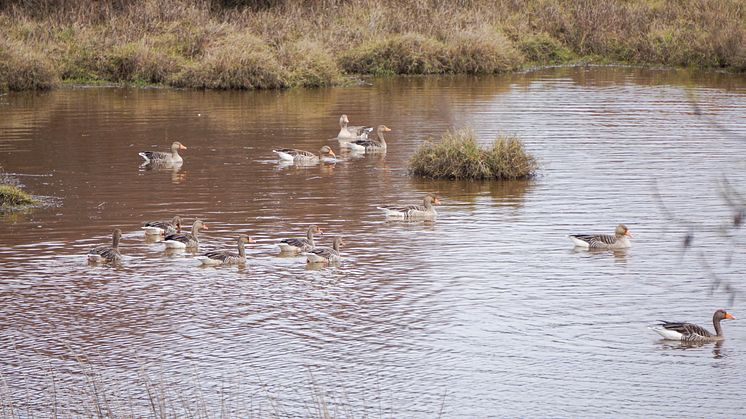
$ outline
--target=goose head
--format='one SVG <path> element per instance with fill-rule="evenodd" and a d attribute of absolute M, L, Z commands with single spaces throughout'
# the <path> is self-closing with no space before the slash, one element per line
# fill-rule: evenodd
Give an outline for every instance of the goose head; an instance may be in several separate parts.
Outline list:
<path fill-rule="evenodd" d="M 632 237 L 632 235 L 627 227 L 623 224 L 620 224 L 616 227 L 615 232 L 615 236 L 620 237 L 626 236 L 628 237 Z"/>
<path fill-rule="evenodd" d="M 713 317 L 713 321 L 715 322 L 719 322 L 720 320 L 727 319 L 735 319 L 735 318 L 731 313 L 725 312 L 727 311 L 723 309 L 719 309 L 714 313 Z"/>
<path fill-rule="evenodd" d="M 426 204 L 439 205 L 442 203 L 436 195 L 427 194 L 424 199 Z"/>
<path fill-rule="evenodd" d="M 323 234 L 323 231 L 316 225 L 310 225 L 307 232 L 310 234 Z"/>
<path fill-rule="evenodd" d="M 336 157 L 336 155 L 333 151 L 329 146 L 323 146 L 320 150 L 320 155 L 322 156 L 326 156 L 328 155 L 332 157 Z"/>
<path fill-rule="evenodd" d="M 172 143 L 171 148 L 172 152 L 176 152 L 179 150 L 185 150 L 188 148 L 185 146 L 177 141 L 176 141 Z"/>
<path fill-rule="evenodd" d="M 256 241 L 249 236 L 245 235 L 240 235 L 238 239 L 239 244 L 243 244 L 256 243 Z"/>
<path fill-rule="evenodd" d="M 346 244 L 343 240 L 341 236 L 338 236 L 334 239 L 333 244 L 333 248 L 338 251 L 340 251 L 339 250 L 341 246 Z"/>
<path fill-rule="evenodd" d="M 193 223 L 192 230 L 192 234 L 193 234 L 201 230 L 208 230 L 208 226 L 202 221 L 198 219 Z"/>
<path fill-rule="evenodd" d="M 346 114 L 342 114 L 339 121 L 340 125 L 341 128 L 345 128 L 349 124 L 349 120 Z"/>
<path fill-rule="evenodd" d="M 181 221 L 182 221 L 180 216 L 176 216 L 173 218 L 171 223 L 175 226 L 177 231 L 180 231 L 181 229 Z"/>

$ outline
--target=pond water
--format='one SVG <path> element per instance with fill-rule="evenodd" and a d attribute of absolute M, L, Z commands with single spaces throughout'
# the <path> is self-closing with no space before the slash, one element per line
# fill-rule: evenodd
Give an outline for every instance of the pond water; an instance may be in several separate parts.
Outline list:
<path fill-rule="evenodd" d="M 177 416 L 203 411 L 230 416 L 304 416 L 476 417 L 497 416 L 737 416 L 746 409 L 746 328 L 742 320 L 724 322 L 725 342 L 691 347 L 661 341 L 647 326 L 659 319 L 692 321 L 710 329 L 713 310 L 726 307 L 738 319 L 746 317 L 743 290 L 746 255 L 742 230 L 733 229 L 733 212 L 722 192 L 725 182 L 746 196 L 746 77 L 621 68 L 576 68 L 491 77 L 395 78 L 347 88 L 261 92 L 213 92 L 148 89 L 84 88 L 0 96 L 0 164 L 36 194 L 60 197 L 60 206 L 4 215 L 0 224 L 0 396 L 5 415 L 94 414 L 98 411 L 140 416 L 156 411 Z M 420 142 L 451 127 L 472 127 L 485 144 L 500 133 L 518 135 L 541 163 L 541 175 L 535 181 L 479 183 L 420 180 L 407 175 L 407 162 Z M 165 253 L 163 243 L 144 241 L 142 222 L 184 216 L 187 230 L 196 216 L 208 224 L 199 249 L 234 248 L 239 233 L 252 235 L 247 267 L 201 268 L 191 252 Z M 353 124 L 387 124 L 388 153 L 309 167 L 279 166 L 271 149 L 286 146 L 314 151 L 335 143 L 339 116 L 346 112 Z M 346 238 L 340 266 L 319 269 L 306 266 L 304 257 L 278 257 L 278 240 L 302 235 L 312 222 L 325 231 L 317 240 L 327 246 L 337 234 Z M 618 222 L 627 224 L 635 238 L 626 253 L 575 251 L 566 235 L 575 232 L 611 233 Z M 436 222 L 385 222 L 376 205 L 420 203 L 429 191 L 441 196 Z M 140 168 L 139 150 L 165 150 L 175 139 L 187 146 L 180 169 Z M 110 243 L 113 228 L 123 229 L 121 267 L 88 265 L 84 254 L 94 246 Z M 689 250 L 681 245 L 688 232 L 695 237 Z"/>

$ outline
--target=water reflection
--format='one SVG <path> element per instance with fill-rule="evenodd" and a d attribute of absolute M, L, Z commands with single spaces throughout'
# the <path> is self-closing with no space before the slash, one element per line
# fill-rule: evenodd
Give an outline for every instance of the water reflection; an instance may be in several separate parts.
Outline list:
<path fill-rule="evenodd" d="M 714 225 L 733 215 L 716 190 L 723 172 L 738 190 L 746 189 L 743 76 L 686 79 L 679 73 L 635 69 L 579 68 L 500 76 L 382 79 L 367 87 L 267 92 L 222 92 L 109 89 L 61 90 L 41 95 L 7 95 L 0 124 L 0 158 L 7 171 L 52 175 L 25 182 L 34 193 L 64 197 L 61 207 L 40 209 L 0 224 L 0 341 L 16 343 L 18 354 L 0 353 L 0 371 L 14 400 L 24 400 L 25 382 L 34 396 L 48 389 L 46 364 L 60 369 L 58 385 L 72 391 L 84 380 L 69 352 L 96 354 L 103 376 L 126 391 L 136 387 L 136 370 L 161 371 L 173 394 L 194 394 L 192 375 L 204 378 L 204 400 L 216 406 L 239 391 L 233 387 L 212 391 L 222 382 L 244 381 L 243 394 L 264 394 L 266 386 L 277 389 L 288 416 L 303 416 L 303 392 L 286 392 L 312 367 L 320 389 L 344 389 L 354 416 L 381 416 L 369 403 L 371 389 L 381 389 L 376 399 L 390 400 L 397 417 L 429 417 L 447 389 L 445 416 L 543 416 L 661 415 L 734 416 L 745 396 L 737 385 L 713 391 L 721 381 L 740 382 L 746 354 L 738 345 L 727 347 L 728 363 L 712 375 L 712 359 L 695 350 L 686 351 L 686 363 L 662 363 L 645 330 L 632 328 L 664 308 L 673 315 L 709 311 L 728 302 L 723 293 L 708 294 L 711 276 L 735 275 L 746 270 L 736 251 L 726 273 L 721 265 L 723 238 Z M 422 141 L 453 127 L 471 126 L 485 140 L 505 132 L 517 134 L 542 163 L 541 177 L 532 182 L 452 182 L 415 179 L 407 175 L 408 158 Z M 247 268 L 196 269 L 195 253 L 166 250 L 161 242 L 146 242 L 141 231 L 143 221 L 170 218 L 176 213 L 210 220 L 210 231 L 200 241 L 205 250 L 233 247 L 237 234 L 251 234 L 260 243 L 248 250 Z M 362 121 L 394 127 L 386 155 L 340 153 L 340 162 L 309 167 L 278 167 L 271 150 L 284 143 L 311 151 L 330 144 L 344 112 Z M 340 266 L 317 269 L 300 257 L 278 257 L 277 240 L 302 232 L 311 223 L 327 231 L 318 244 L 330 246 L 332 236 L 349 237 Z M 635 224 L 636 239 L 629 252 L 573 252 L 566 234 L 583 225 L 611 225 L 623 219 Z M 683 257 L 661 242 L 661 230 L 673 237 L 686 234 L 686 228 L 671 224 L 656 205 L 650 179 L 657 179 L 661 196 L 679 217 L 703 225 L 695 244 L 713 263 L 705 270 L 698 257 Z M 189 156 L 182 168 L 140 168 L 139 151 L 165 135 L 189 143 Z M 436 222 L 387 222 L 377 205 L 419 203 L 427 192 L 442 198 Z M 124 230 L 123 267 L 87 267 L 82 256 L 116 226 Z M 686 88 L 693 82 L 704 111 L 741 136 L 733 140 L 694 112 Z M 670 411 L 659 399 L 695 393 L 722 401 L 707 407 L 686 398 Z M 742 328 L 732 327 L 728 339 L 746 341 Z M 51 416 L 35 398 L 29 411 Z"/>
<path fill-rule="evenodd" d="M 661 348 L 668 350 L 682 350 L 682 351 L 699 349 L 705 347 L 712 347 L 712 357 L 715 359 L 722 359 L 725 355 L 721 352 L 725 341 L 721 340 L 710 342 L 686 342 L 661 339 L 658 342 Z"/>

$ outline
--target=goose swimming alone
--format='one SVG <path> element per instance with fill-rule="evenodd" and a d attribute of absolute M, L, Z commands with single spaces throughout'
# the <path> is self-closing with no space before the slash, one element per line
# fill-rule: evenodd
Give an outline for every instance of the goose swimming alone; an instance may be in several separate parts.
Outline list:
<path fill-rule="evenodd" d="M 164 238 L 164 243 L 167 248 L 179 249 L 192 248 L 197 248 L 199 244 L 198 236 L 201 229 L 208 230 L 208 226 L 198 219 L 193 224 L 192 229 L 190 233 L 176 233 L 168 235 Z"/>
<path fill-rule="evenodd" d="M 88 252 L 87 257 L 88 261 L 95 263 L 103 262 L 112 263 L 117 263 L 121 261 L 121 255 L 118 248 L 121 237 L 121 230 L 116 228 L 113 232 L 113 242 L 111 247 L 107 246 L 100 246 L 92 249 Z"/>
<path fill-rule="evenodd" d="M 238 238 L 238 254 L 232 252 L 228 250 L 213 251 L 207 252 L 200 256 L 196 257 L 203 265 L 211 266 L 237 264 L 245 264 L 246 260 L 245 249 L 245 244 L 257 242 L 247 235 L 240 235 Z"/>
<path fill-rule="evenodd" d="M 382 210 L 386 217 L 390 218 L 406 220 L 417 219 L 433 220 L 437 217 L 437 213 L 433 205 L 439 205 L 440 201 L 436 196 L 429 194 L 424 197 L 422 206 L 418 205 L 396 206 L 386 206 L 376 207 L 381 210 Z"/>
<path fill-rule="evenodd" d="M 713 323 L 715 331 L 714 335 L 704 328 L 698 325 L 682 322 L 676 322 L 660 321 L 660 323 L 651 327 L 652 331 L 653 330 L 665 339 L 686 342 L 705 342 L 718 341 L 724 339 L 720 322 L 724 319 L 736 319 L 733 315 L 720 308 L 713 315 Z"/>
<path fill-rule="evenodd" d="M 291 238 L 282 240 L 278 245 L 282 253 L 293 253 L 306 252 L 311 250 L 315 247 L 314 238 L 314 234 L 322 234 L 322 230 L 316 225 L 308 226 L 306 238 Z"/>
<path fill-rule="evenodd" d="M 178 150 L 185 150 L 188 148 L 177 141 L 172 143 L 171 148 L 171 152 L 148 151 L 140 152 L 139 155 L 145 159 L 145 164 L 151 163 L 156 164 L 178 164 L 183 163 L 183 158 L 179 154 Z"/>
<path fill-rule="evenodd" d="M 568 236 L 577 248 L 578 247 L 589 249 L 608 249 L 612 250 L 619 249 L 625 249 L 631 247 L 631 243 L 629 239 L 632 236 L 629 230 L 624 224 L 620 224 L 616 227 L 614 235 L 592 234 L 572 234 Z"/>

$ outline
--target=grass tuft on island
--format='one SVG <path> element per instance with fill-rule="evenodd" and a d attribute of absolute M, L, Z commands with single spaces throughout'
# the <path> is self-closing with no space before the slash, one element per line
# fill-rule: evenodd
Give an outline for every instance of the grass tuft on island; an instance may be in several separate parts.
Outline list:
<path fill-rule="evenodd" d="M 538 164 L 535 158 L 526 151 L 521 140 L 512 136 L 502 136 L 495 139 L 490 147 L 481 147 L 477 141 L 475 133 L 470 129 L 446 131 L 439 142 L 427 141 L 420 146 L 410 160 L 409 165 L 410 173 L 416 176 L 439 179 L 500 180 L 530 179 L 536 176 L 538 168 Z"/>
<path fill-rule="evenodd" d="M 25 192 L 16 186 L 8 184 L 0 184 L 0 209 L 4 210 L 9 209 L 20 209 L 29 206 L 40 205 L 39 201 L 35 199 L 29 194 Z"/>

